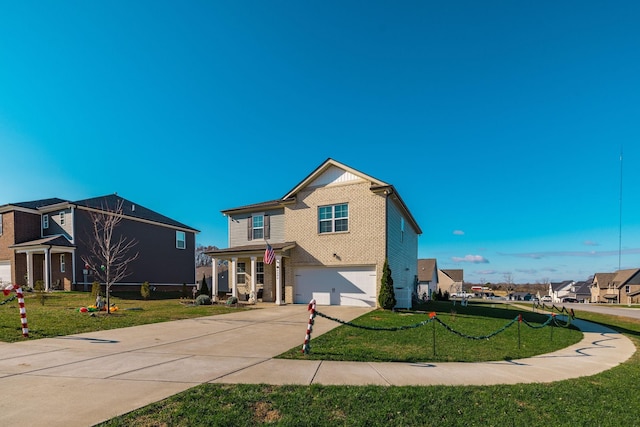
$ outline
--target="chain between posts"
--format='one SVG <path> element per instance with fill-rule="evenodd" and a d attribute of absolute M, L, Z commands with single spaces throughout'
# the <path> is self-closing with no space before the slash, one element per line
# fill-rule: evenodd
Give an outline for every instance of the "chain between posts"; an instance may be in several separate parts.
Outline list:
<path fill-rule="evenodd" d="M 475 336 L 469 335 L 456 330 L 438 318 L 435 312 L 429 313 L 429 319 L 414 324 L 394 327 L 379 327 L 356 324 L 350 321 L 345 321 L 325 314 L 316 310 L 315 300 L 312 300 L 309 305 L 310 316 L 302 352 L 307 355 L 310 350 L 311 331 L 315 316 L 319 316 L 343 325 L 367 330 L 380 331 L 399 331 L 417 328 L 428 324 L 434 322 L 433 336 L 434 346 L 434 356 L 435 354 L 435 322 L 439 323 L 448 331 L 461 337 L 466 339 L 479 340 L 489 339 L 501 333 L 518 322 L 518 330 L 521 322 L 527 326 L 534 329 L 539 329 L 551 325 L 552 321 L 556 326 L 561 326 L 556 319 L 555 313 L 550 314 L 547 320 L 543 323 L 539 325 L 535 325 L 525 320 L 521 313 L 519 315 L 499 329 L 487 335 Z M 568 315 L 568 320 L 565 327 L 570 326 L 570 318 Z"/>

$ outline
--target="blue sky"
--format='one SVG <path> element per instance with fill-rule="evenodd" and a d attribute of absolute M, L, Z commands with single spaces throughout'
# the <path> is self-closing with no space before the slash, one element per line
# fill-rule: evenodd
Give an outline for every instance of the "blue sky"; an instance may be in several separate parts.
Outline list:
<path fill-rule="evenodd" d="M 586 280 L 593 273 L 640 266 L 640 175 L 636 171 L 640 158 L 640 3 L 633 1 L 599 2 L 591 1 L 413 1 L 393 2 L 363 1 L 19 1 L 0 0 L 0 137 L 1 153 L 0 204 L 54 197 L 73 200 L 114 193 L 201 230 L 199 244 L 227 247 L 226 221 L 220 210 L 280 198 L 329 157 L 396 186 L 420 225 L 419 257 L 437 259 L 440 268 L 464 268 L 466 282 Z"/>

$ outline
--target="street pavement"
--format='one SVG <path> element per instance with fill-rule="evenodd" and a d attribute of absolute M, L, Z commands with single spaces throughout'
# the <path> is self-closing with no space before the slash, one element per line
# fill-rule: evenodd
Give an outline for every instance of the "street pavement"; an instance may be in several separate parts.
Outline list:
<path fill-rule="evenodd" d="M 90 426 L 152 403 L 203 383 L 218 383 L 360 385 L 478 385 L 550 382 L 599 373 L 627 360 L 636 350 L 628 338 L 607 328 L 585 321 L 573 321 L 585 333 L 582 342 L 553 353 L 519 360 L 472 363 L 417 363 L 347 362 L 274 359 L 278 355 L 303 343 L 309 318 L 306 305 L 271 306 L 228 314 L 53 338 L 0 344 L 0 391 L 4 397 L 0 402 L 0 425 L 55 426 Z M 355 307 L 318 306 L 323 314 L 346 321 L 352 320 L 372 309 Z M 312 339 L 338 326 L 337 322 L 317 316 L 313 328 Z"/>

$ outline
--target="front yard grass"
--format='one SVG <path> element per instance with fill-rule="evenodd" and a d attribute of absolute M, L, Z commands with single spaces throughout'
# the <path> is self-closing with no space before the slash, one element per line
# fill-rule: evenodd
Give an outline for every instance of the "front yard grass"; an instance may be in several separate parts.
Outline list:
<path fill-rule="evenodd" d="M 471 304 L 465 307 L 447 302 L 436 302 L 423 306 L 423 310 L 414 312 L 397 312 L 378 310 L 370 312 L 350 323 L 355 325 L 373 328 L 387 328 L 410 327 L 406 330 L 394 331 L 364 329 L 347 325 L 336 328 L 318 337 L 311 335 L 310 354 L 302 354 L 300 346 L 282 354 L 278 358 L 321 360 L 395 362 L 467 362 L 517 359 L 552 352 L 578 342 L 582 339 L 582 332 L 572 327 L 539 327 L 550 318 L 545 314 L 521 311 L 505 304 Z M 435 312 L 437 316 L 450 330 L 435 320 L 421 326 L 415 326 L 429 320 L 429 312 Z M 517 322 L 511 323 L 520 313 L 532 327 Z M 331 322 L 317 315 L 314 322 Z M 469 339 L 488 336 L 496 333 L 488 339 Z M 435 326 L 435 353 L 433 335 Z M 322 306 L 317 310 L 322 313 Z"/>
<path fill-rule="evenodd" d="M 597 375 L 558 382 L 546 383 L 487 386 L 421 386 L 403 387 L 389 386 L 306 386 L 232 385 L 208 384 L 198 386 L 167 399 L 113 419 L 100 425 L 104 427 L 125 426 L 234 426 L 238 425 L 317 426 L 515 426 L 594 426 L 611 427 L 640 425 L 637 409 L 640 405 L 640 394 L 634 392 L 640 379 L 640 355 L 637 351 L 627 362 Z M 628 336 L 636 346 L 640 345 L 640 320 L 580 312 L 576 317 L 604 324 Z"/>
<path fill-rule="evenodd" d="M 104 312 L 80 313 L 78 309 L 95 304 L 90 293 L 80 292 L 54 292 L 45 294 L 44 305 L 40 301 L 40 296 L 35 293 L 25 293 L 25 307 L 29 333 L 29 339 L 22 336 L 19 308 L 17 298 L 0 306 L 0 341 L 11 342 L 76 334 L 101 330 L 114 329 L 145 324 L 222 314 L 243 309 L 220 304 L 195 306 L 192 299 L 181 300 L 178 293 L 154 293 L 150 299 L 144 300 L 136 293 L 113 293 L 109 302 L 117 306 L 118 310 L 108 315 Z M 3 301 L 7 301 L 10 297 L 3 297 Z"/>

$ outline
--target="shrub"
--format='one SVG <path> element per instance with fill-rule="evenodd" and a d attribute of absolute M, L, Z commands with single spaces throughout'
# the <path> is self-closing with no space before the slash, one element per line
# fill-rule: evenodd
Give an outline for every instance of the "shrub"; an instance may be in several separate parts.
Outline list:
<path fill-rule="evenodd" d="M 94 300 L 98 297 L 97 296 L 101 294 L 101 286 L 99 282 L 95 281 L 92 284 L 92 288 L 91 293 L 93 301 Z"/>
<path fill-rule="evenodd" d="M 151 292 L 150 285 L 148 281 L 143 282 L 140 289 L 140 293 L 143 299 L 147 300 L 150 296 Z"/>
<path fill-rule="evenodd" d="M 44 306 L 45 304 L 46 298 L 44 281 L 40 280 L 37 280 L 34 285 L 34 290 L 36 291 L 40 304 Z"/>
<path fill-rule="evenodd" d="M 378 300 L 379 304 L 383 309 L 388 310 L 392 310 L 395 306 L 397 302 L 395 296 L 393 285 L 393 280 L 391 274 L 391 270 L 388 264 L 388 260 L 385 261 L 383 268 L 383 275 L 381 281 L 381 287 L 379 296 Z"/>
<path fill-rule="evenodd" d="M 202 294 L 198 296 L 197 296 L 195 300 L 195 305 L 211 305 L 212 303 L 211 298 L 208 296 L 210 295 Z"/>
<path fill-rule="evenodd" d="M 201 283 L 200 294 L 204 295 L 208 295 L 210 294 L 209 291 L 205 275 L 203 272 L 202 282 Z"/>

